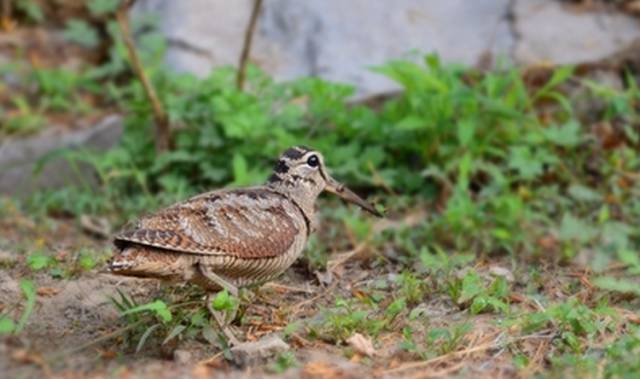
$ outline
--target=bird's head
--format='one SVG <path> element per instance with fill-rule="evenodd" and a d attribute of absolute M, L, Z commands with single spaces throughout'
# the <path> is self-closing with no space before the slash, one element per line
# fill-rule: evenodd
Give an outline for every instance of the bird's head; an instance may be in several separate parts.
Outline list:
<path fill-rule="evenodd" d="M 371 205 L 341 183 L 330 176 L 326 168 L 322 154 L 312 149 L 301 146 L 296 146 L 288 149 L 282 154 L 276 164 L 267 184 L 281 192 L 286 194 L 295 199 L 309 201 L 314 201 L 321 192 L 326 191 L 333 193 L 350 202 L 381 218 L 382 214 Z"/>

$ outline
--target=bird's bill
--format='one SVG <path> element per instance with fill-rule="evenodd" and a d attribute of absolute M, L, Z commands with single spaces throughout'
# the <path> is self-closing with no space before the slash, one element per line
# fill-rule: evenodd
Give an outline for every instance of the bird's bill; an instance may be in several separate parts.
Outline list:
<path fill-rule="evenodd" d="M 374 215 L 378 217 L 384 217 L 381 213 L 374 208 L 374 206 L 364 200 L 359 196 L 342 184 L 337 181 L 331 177 L 327 175 L 327 184 L 325 188 L 326 190 L 339 196 L 346 201 L 357 205 L 363 209 Z"/>

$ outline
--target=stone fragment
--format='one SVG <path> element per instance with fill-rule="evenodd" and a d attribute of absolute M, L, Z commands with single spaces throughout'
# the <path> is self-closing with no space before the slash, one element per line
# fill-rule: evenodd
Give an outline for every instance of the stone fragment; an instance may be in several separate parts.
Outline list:
<path fill-rule="evenodd" d="M 245 342 L 231 348 L 231 351 L 234 363 L 242 367 L 262 362 L 263 360 L 274 356 L 285 351 L 289 350 L 289 345 L 284 342 L 281 338 L 276 335 L 269 335 L 255 342 Z"/>

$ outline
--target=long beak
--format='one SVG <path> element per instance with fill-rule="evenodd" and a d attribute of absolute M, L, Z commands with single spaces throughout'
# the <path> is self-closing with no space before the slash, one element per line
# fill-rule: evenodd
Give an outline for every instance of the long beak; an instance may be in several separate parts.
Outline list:
<path fill-rule="evenodd" d="M 327 174 L 325 177 L 327 184 L 325 188 L 326 190 L 339 196 L 348 202 L 354 203 L 370 213 L 378 217 L 383 217 L 383 214 L 378 211 L 370 204 L 364 200 L 352 191 L 337 181 Z"/>

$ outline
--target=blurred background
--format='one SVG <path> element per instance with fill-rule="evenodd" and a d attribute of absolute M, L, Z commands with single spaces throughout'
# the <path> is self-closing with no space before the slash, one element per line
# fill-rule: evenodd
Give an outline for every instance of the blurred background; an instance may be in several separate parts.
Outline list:
<path fill-rule="evenodd" d="M 209 375 L 222 367 L 233 375 L 243 369 L 229 364 L 200 307 L 181 303 L 201 295 L 192 289 L 113 279 L 98 272 L 110 255 L 110 236 L 128 220 L 209 189 L 263 183 L 280 153 L 292 145 L 309 145 L 323 152 L 334 176 L 385 210 L 387 218 L 379 222 L 330 198 L 322 199 L 321 227 L 301 260 L 282 281 L 289 289 L 267 289 L 234 323 L 250 340 L 272 331 L 284 333 L 292 349 L 251 366 L 261 375 L 349 372 L 403 376 L 416 366 L 446 375 L 631 377 L 638 373 L 640 269 L 640 0 L 401 0 L 397 1 L 189 0 L 0 0 L 0 326 L 0 368 L 19 376 L 129 372 L 139 375 Z M 130 310 L 156 300 L 174 313 L 170 322 L 149 308 Z M 372 346 L 349 342 L 357 332 Z"/>

